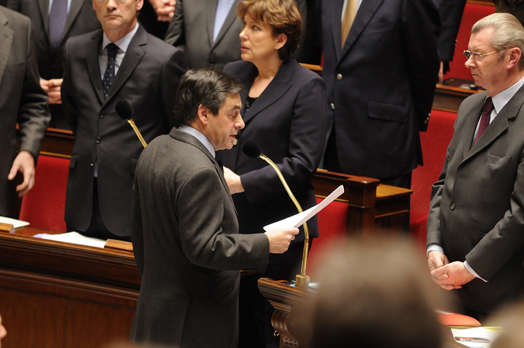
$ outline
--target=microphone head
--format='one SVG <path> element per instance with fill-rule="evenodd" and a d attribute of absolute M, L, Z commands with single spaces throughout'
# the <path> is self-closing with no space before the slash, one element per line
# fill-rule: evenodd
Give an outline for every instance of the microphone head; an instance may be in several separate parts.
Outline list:
<path fill-rule="evenodd" d="M 134 112 L 133 109 L 127 100 L 121 99 L 117 101 L 115 106 L 115 110 L 120 117 L 125 120 L 131 120 Z"/>
<path fill-rule="evenodd" d="M 261 147 L 256 143 L 254 141 L 248 140 L 242 144 L 242 151 L 248 156 L 252 158 L 258 158 L 262 153 Z"/>

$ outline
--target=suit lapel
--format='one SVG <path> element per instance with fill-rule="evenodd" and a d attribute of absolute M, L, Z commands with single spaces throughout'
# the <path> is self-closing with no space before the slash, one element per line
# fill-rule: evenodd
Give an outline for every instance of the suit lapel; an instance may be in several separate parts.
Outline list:
<path fill-rule="evenodd" d="M 104 103 L 103 86 L 102 88 L 101 74 L 98 57 L 101 43 L 102 39 L 102 35 L 103 31 L 99 30 L 91 37 L 91 41 L 85 46 L 88 69 L 89 74 L 92 84 L 101 103 Z"/>
<path fill-rule="evenodd" d="M 212 1 L 208 1 L 205 8 L 207 29 L 209 47 L 213 47 L 213 38 L 214 26 L 216 11 L 218 3 L 218 0 L 214 0 Z"/>
<path fill-rule="evenodd" d="M 515 95 L 504 107 L 490 124 L 474 146 L 464 159 L 465 161 L 472 157 L 487 147 L 499 137 L 504 132 L 508 129 L 510 120 L 516 118 L 524 102 L 524 87 L 521 87 L 519 91 Z"/>
<path fill-rule="evenodd" d="M 235 0 L 231 7 L 231 8 L 222 26 L 215 42 L 214 41 L 212 45 L 213 47 L 218 44 L 235 21 L 237 17 L 237 11 L 236 11 L 238 4 L 241 0 Z M 214 27 L 212 31 L 211 38 L 212 38 Z M 214 18 L 213 20 L 213 28 L 214 26 Z"/>
<path fill-rule="evenodd" d="M 362 2 L 360 7 L 357 12 L 354 22 L 351 28 L 341 53 L 342 57 L 347 54 L 371 19 L 384 0 L 367 0 Z M 340 32 L 339 35 L 340 38 Z"/>
<path fill-rule="evenodd" d="M 229 192 L 228 196 L 233 206 L 234 206 L 234 203 L 222 170 L 219 165 L 217 161 L 209 151 L 198 139 L 191 135 L 181 131 L 177 129 L 171 129 L 170 136 L 178 140 L 192 145 L 196 147 L 206 155 L 213 163 L 215 167 L 217 174 L 219 177 L 226 192 Z M 235 210 L 236 213 L 236 207 Z"/>
<path fill-rule="evenodd" d="M 46 36 L 48 36 L 49 32 L 49 23 L 48 19 L 49 15 L 49 0 L 38 0 L 38 5 L 40 10 L 41 18 L 42 16 L 43 28 L 46 32 Z"/>
<path fill-rule="evenodd" d="M 78 15 L 83 5 L 84 1 L 85 0 L 72 0 L 71 2 L 70 9 L 68 14 L 63 36 L 62 40 L 66 37 L 68 32 L 71 28 L 72 25 L 74 21 Z"/>
<path fill-rule="evenodd" d="M 248 110 L 244 112 L 243 118 L 246 125 L 255 117 L 268 107 L 276 102 L 281 98 L 282 98 L 292 85 L 290 81 L 294 70 L 297 64 L 295 60 L 292 60 L 288 62 L 284 62 L 271 82 Z M 250 87 L 254 77 L 253 74 L 250 85 Z M 250 91 L 249 90 L 246 84 L 246 91 Z"/>
<path fill-rule="evenodd" d="M 325 7 L 329 11 L 329 15 L 331 18 L 332 27 L 335 46 L 338 61 L 340 59 L 341 51 L 341 23 L 343 4 L 344 0 L 327 0 L 326 3 L 333 1 L 333 5 L 324 5 L 324 9 Z"/>
<path fill-rule="evenodd" d="M 14 36 L 13 30 L 7 27 L 7 22 L 8 22 L 7 18 L 0 12 L 0 37 L 2 37 L 2 49 L 0 49 L 0 83 L 2 80 L 3 76 L 10 54 L 12 48 L 13 34 Z"/>
<path fill-rule="evenodd" d="M 120 67 L 116 75 L 108 96 L 105 101 L 105 104 L 112 99 L 112 98 L 129 78 L 139 63 L 146 52 L 147 40 L 147 33 L 144 28 L 140 25 L 134 37 L 132 38 Z"/>

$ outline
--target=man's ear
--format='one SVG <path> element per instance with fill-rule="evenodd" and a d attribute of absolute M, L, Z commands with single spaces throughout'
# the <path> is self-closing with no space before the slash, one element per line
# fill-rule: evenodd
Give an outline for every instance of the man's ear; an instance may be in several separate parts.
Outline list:
<path fill-rule="evenodd" d="M 518 66 L 522 55 L 522 51 L 517 47 L 513 47 L 508 49 L 509 51 L 509 56 L 507 66 L 508 70 L 512 69 L 515 66 L 519 67 Z"/>
<path fill-rule="evenodd" d="M 204 125 L 207 125 L 208 123 L 208 119 L 211 114 L 209 109 L 201 104 L 200 104 L 198 108 L 197 115 L 198 120 Z"/>

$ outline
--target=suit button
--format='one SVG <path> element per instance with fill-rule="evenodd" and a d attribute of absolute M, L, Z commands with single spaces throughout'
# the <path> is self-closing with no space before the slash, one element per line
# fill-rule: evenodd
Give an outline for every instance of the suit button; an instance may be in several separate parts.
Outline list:
<path fill-rule="evenodd" d="M 102 114 L 100 114 L 100 118 L 104 118 L 104 115 Z"/>
<path fill-rule="evenodd" d="M 335 107 L 334 103 L 330 103 L 332 104 L 330 105 L 333 110 L 335 109 Z"/>
<path fill-rule="evenodd" d="M 90 163 L 90 166 L 93 167 L 95 165 L 92 163 Z"/>
<path fill-rule="evenodd" d="M 455 202 L 454 204 L 453 202 L 450 207 L 451 210 L 455 210 L 456 206 Z"/>
<path fill-rule="evenodd" d="M 96 143 L 99 144 L 101 141 L 101 137 L 97 137 Z"/>
<path fill-rule="evenodd" d="M 343 78 L 342 74 L 338 73 L 340 74 L 337 74 L 336 78 L 338 79 L 336 80 L 342 80 L 342 76 Z"/>

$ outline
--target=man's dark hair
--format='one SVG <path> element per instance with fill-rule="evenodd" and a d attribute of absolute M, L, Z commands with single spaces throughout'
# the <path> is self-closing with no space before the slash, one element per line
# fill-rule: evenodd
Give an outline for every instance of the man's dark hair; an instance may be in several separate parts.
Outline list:
<path fill-rule="evenodd" d="M 215 68 L 203 68 L 188 71 L 183 75 L 176 94 L 174 110 L 175 125 L 177 128 L 184 124 L 188 124 L 197 118 L 198 108 L 201 105 L 208 108 L 212 114 L 217 115 L 220 107 L 223 105 L 228 95 L 240 93 L 243 89 L 242 83 L 237 79 Z"/>

